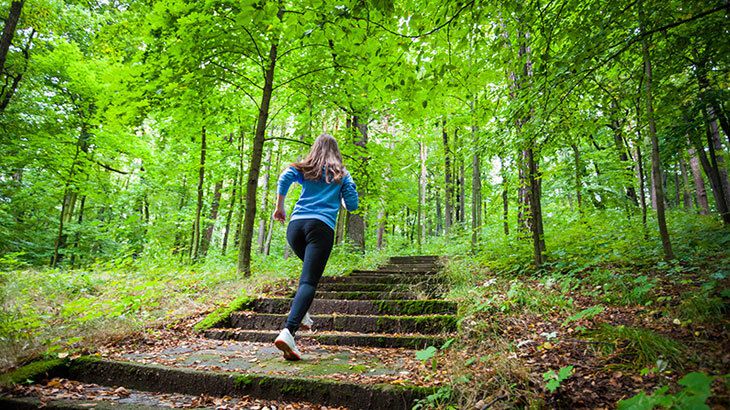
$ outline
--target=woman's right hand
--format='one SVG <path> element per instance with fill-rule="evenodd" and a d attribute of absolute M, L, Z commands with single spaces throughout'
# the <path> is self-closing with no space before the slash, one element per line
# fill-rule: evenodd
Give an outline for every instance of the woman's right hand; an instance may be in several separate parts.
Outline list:
<path fill-rule="evenodd" d="M 283 224 L 285 222 L 286 218 L 286 214 L 285 210 L 277 207 L 273 215 L 273 219 L 277 221 L 279 221 Z"/>

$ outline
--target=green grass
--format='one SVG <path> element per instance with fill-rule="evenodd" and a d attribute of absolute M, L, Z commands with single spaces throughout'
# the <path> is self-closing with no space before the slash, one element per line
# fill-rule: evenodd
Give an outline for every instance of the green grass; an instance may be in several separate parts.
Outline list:
<path fill-rule="evenodd" d="M 196 264 L 183 264 L 177 256 L 151 255 L 135 260 L 131 258 L 92 264 L 82 269 L 25 269 L 0 271 L 0 371 L 36 357 L 93 347 L 98 340 L 160 324 L 171 322 L 213 308 L 216 314 L 199 324 L 198 329 L 213 325 L 213 321 L 227 315 L 226 311 L 245 302 L 243 295 L 259 295 L 298 277 L 302 263 L 295 257 L 285 259 L 279 255 L 263 256 L 254 254 L 251 277 L 245 278 L 236 273 L 236 252 L 230 252 L 226 257 L 213 253 L 203 262 Z M 333 252 L 324 275 L 341 275 L 355 267 L 372 268 L 384 260 L 388 251 L 359 254 L 348 252 L 338 247 Z"/>
<path fill-rule="evenodd" d="M 701 289 L 700 291 L 688 292 L 680 296 L 681 301 L 676 310 L 676 316 L 685 321 L 690 321 L 708 323 L 724 318 L 727 314 L 729 305 L 726 299 L 713 295 L 709 292 Z"/>
<path fill-rule="evenodd" d="M 644 328 L 624 326 L 614 326 L 602 323 L 597 329 L 587 332 L 586 336 L 588 340 L 598 342 L 605 354 L 614 355 L 620 360 L 619 366 L 624 365 L 634 369 L 649 368 L 656 366 L 659 359 L 664 360 L 676 369 L 682 369 L 687 363 L 687 348 L 682 344 L 675 340 Z"/>

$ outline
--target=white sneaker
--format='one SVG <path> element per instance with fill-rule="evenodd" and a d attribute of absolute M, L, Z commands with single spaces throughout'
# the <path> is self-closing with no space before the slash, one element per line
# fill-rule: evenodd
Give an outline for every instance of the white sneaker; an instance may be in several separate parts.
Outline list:
<path fill-rule="evenodd" d="M 314 323 L 312 318 L 311 317 L 307 311 L 304 316 L 300 324 L 300 330 L 307 331 L 311 331 Z M 290 314 L 290 310 L 286 315 L 288 316 Z"/>
<path fill-rule="evenodd" d="M 301 360 L 301 353 L 296 346 L 293 335 L 291 334 L 289 330 L 285 328 L 281 331 L 279 335 L 276 339 L 274 343 L 277 348 L 282 351 L 286 360 L 292 361 L 296 361 Z"/>
<path fill-rule="evenodd" d="M 308 330 L 306 331 L 312 330 L 314 322 L 308 312 L 304 315 L 304 316 L 301 322 L 300 326 L 302 330 Z"/>

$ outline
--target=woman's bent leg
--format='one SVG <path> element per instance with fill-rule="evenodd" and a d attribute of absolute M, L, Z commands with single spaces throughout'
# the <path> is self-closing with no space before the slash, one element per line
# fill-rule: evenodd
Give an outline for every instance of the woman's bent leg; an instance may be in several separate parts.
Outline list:
<path fill-rule="evenodd" d="M 301 220 L 306 222 L 304 225 L 304 231 L 306 242 L 303 254 L 303 265 L 298 290 L 292 303 L 292 307 L 289 315 L 287 319 L 286 327 L 293 334 L 297 331 L 302 319 L 309 309 L 314 298 L 315 290 L 325 268 L 333 246 L 334 238 L 334 232 L 327 224 L 318 220 Z"/>

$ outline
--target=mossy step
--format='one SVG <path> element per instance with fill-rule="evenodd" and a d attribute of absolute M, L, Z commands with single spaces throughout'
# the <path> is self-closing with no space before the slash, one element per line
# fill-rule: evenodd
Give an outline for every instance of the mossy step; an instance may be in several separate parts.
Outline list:
<path fill-rule="evenodd" d="M 394 299 L 405 300 L 418 299 L 419 297 L 415 293 L 409 292 L 388 292 L 366 291 L 317 291 L 314 298 L 327 299 L 360 300 L 396 300 Z"/>
<path fill-rule="evenodd" d="M 129 389 L 166 393 L 176 393 L 189 395 L 230 396 L 234 397 L 247 395 L 252 397 L 271 400 L 292 401 L 306 401 L 331 406 L 346 406 L 352 409 L 410 409 L 414 401 L 432 393 L 435 389 L 387 384 L 366 385 L 318 379 L 203 371 L 162 366 L 86 358 L 71 361 L 63 373 L 63 377 L 73 380 L 107 386 L 122 386 Z"/>
<path fill-rule="evenodd" d="M 440 256 L 434 255 L 414 255 L 410 256 L 393 256 L 388 259 L 392 263 L 410 262 L 415 261 L 425 261 L 432 262 L 440 260 Z"/>
<path fill-rule="evenodd" d="M 329 331 L 371 333 L 414 333 L 427 334 L 446 333 L 455 331 L 457 326 L 456 316 L 452 315 L 389 316 L 349 315 L 335 315 L 311 315 L 314 322 L 314 329 L 318 331 Z M 246 312 L 234 312 L 230 318 L 231 327 L 252 330 L 279 330 L 283 327 L 287 317 L 285 314 L 277 314 Z"/>
<path fill-rule="evenodd" d="M 25 410 L 36 410 L 40 408 L 54 410 L 87 410 L 91 408 L 98 410 L 147 410 L 160 409 L 161 406 L 150 406 L 138 404 L 127 404 L 114 401 L 95 400 L 87 399 L 83 400 L 79 399 L 75 400 L 70 399 L 58 400 L 46 400 L 42 401 L 38 398 L 34 397 L 0 397 L 0 408 L 4 409 Z"/>
<path fill-rule="evenodd" d="M 318 331 L 313 333 L 303 332 L 298 332 L 296 336 L 299 339 L 315 341 L 320 344 L 326 345 L 395 348 L 422 349 L 429 346 L 440 346 L 448 339 L 449 335 L 436 335 L 402 334 L 397 335 L 383 334 L 368 334 L 349 332 L 332 332 Z M 272 343 L 278 335 L 279 331 L 233 329 L 216 329 L 207 329 L 203 334 L 209 338 L 219 340 L 230 340 L 267 343 Z"/>
<path fill-rule="evenodd" d="M 407 315 L 444 314 L 455 314 L 457 310 L 457 304 L 454 302 L 439 300 L 347 300 L 325 299 L 315 299 L 310 307 L 309 312 L 314 315 L 323 314 L 378 315 Z M 292 299 L 288 298 L 269 298 L 265 299 L 258 299 L 252 302 L 248 309 L 261 313 L 273 313 L 284 314 L 289 311 Z"/>
<path fill-rule="evenodd" d="M 433 284 L 441 284 L 445 283 L 445 279 L 442 276 L 432 275 L 425 276 L 421 275 L 415 275 L 409 273 L 409 274 L 374 275 L 364 275 L 328 277 L 322 278 L 319 284 L 330 283 L 369 283 L 392 284 L 418 284 L 422 283 Z"/>
<path fill-rule="evenodd" d="M 381 292 L 402 291 L 408 291 L 418 286 L 417 284 L 389 283 L 320 283 L 317 288 L 318 291 L 377 291 Z"/>
<path fill-rule="evenodd" d="M 350 276 L 370 275 L 382 275 L 386 276 L 395 275 L 401 275 L 428 276 L 434 276 L 438 274 L 438 271 L 434 270 L 410 270 L 394 269 L 362 270 L 353 270 L 350 274 Z"/>
<path fill-rule="evenodd" d="M 386 265 L 378 266 L 377 270 L 384 271 L 393 271 L 416 272 L 421 272 L 438 271 L 442 267 L 429 264 L 390 264 Z"/>

